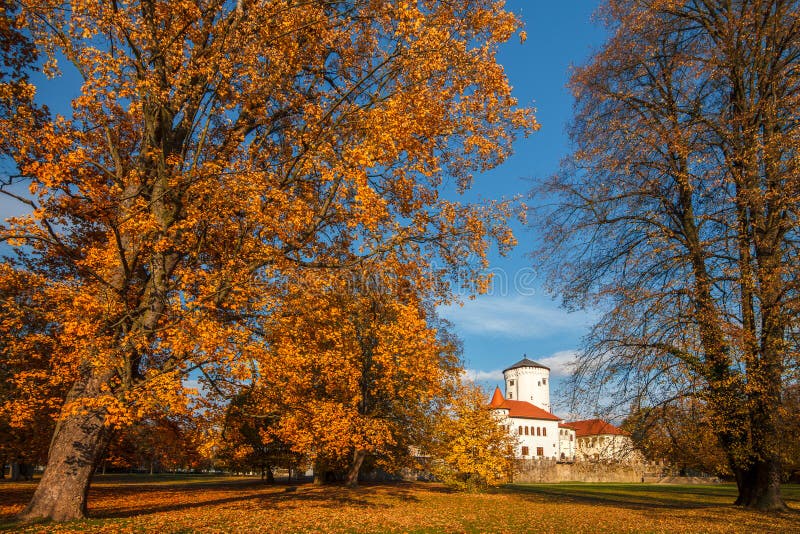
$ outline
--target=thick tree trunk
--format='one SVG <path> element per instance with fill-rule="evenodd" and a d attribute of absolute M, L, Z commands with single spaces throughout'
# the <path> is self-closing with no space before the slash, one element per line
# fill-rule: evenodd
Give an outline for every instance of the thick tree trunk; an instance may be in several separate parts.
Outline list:
<path fill-rule="evenodd" d="M 17 460 L 10 463 L 10 480 L 13 482 L 18 482 L 21 477 L 21 471 L 20 464 Z"/>
<path fill-rule="evenodd" d="M 321 459 L 317 459 L 314 463 L 313 470 L 313 485 L 322 485 L 326 483 L 327 467 L 326 462 Z"/>
<path fill-rule="evenodd" d="M 274 473 L 271 465 L 266 465 L 264 468 L 266 477 L 266 481 L 269 483 L 273 483 L 275 482 Z M 263 475 L 262 478 L 263 480 Z"/>
<path fill-rule="evenodd" d="M 358 478 L 360 470 L 366 455 L 366 450 L 362 449 L 356 449 L 353 456 L 353 460 L 349 468 L 346 479 L 346 486 L 353 488 L 358 486 Z"/>
<path fill-rule="evenodd" d="M 23 520 L 48 519 L 59 521 L 78 519 L 86 516 L 88 491 L 92 475 L 107 445 L 107 437 L 109 433 L 104 425 L 105 410 L 99 409 L 64 417 L 57 425 L 50 447 L 47 466 L 31 501 L 19 517 Z M 95 396 L 100 393 L 100 385 L 110 377 L 110 373 L 104 373 L 103 377 L 93 374 L 80 380 L 73 387 L 68 396 L 68 403 L 77 399 Z"/>
<path fill-rule="evenodd" d="M 785 511 L 787 507 L 782 497 L 780 484 L 781 470 L 779 462 L 775 461 L 757 461 L 749 469 L 737 471 L 736 475 L 738 494 L 735 504 L 741 506 L 762 511 Z"/>

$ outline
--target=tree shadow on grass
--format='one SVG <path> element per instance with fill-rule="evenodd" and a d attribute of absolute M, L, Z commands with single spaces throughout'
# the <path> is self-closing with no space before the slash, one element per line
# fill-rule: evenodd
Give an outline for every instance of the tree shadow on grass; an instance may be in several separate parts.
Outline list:
<path fill-rule="evenodd" d="M 564 503 L 578 503 L 602 506 L 609 506 L 632 510 L 689 511 L 706 509 L 712 516 L 718 512 L 723 517 L 733 508 L 736 495 L 735 488 L 727 486 L 673 486 L 631 485 L 627 486 L 563 485 L 508 486 L 506 490 L 520 495 L 529 494 L 531 499 L 538 496 Z M 800 511 L 789 501 L 790 511 L 773 514 L 782 517 L 800 519 Z M 756 515 L 762 512 L 750 511 Z"/>
<path fill-rule="evenodd" d="M 627 490 L 614 491 L 610 488 L 595 489 L 591 488 L 571 487 L 567 488 L 556 486 L 550 487 L 538 486 L 511 486 L 507 488 L 510 492 L 542 496 L 561 502 L 568 502 L 592 504 L 611 504 L 633 509 L 650 508 L 681 509 L 686 508 L 699 508 L 721 506 L 721 502 L 709 502 L 701 500 L 688 500 L 660 493 L 656 495 Z M 702 493 L 705 498 L 709 496 Z"/>
<path fill-rule="evenodd" d="M 376 509 L 388 507 L 392 505 L 373 501 L 370 497 L 377 495 L 410 501 L 418 500 L 412 493 L 410 487 L 399 485 L 371 485 L 350 489 L 340 486 L 316 486 L 309 484 L 294 485 L 280 484 L 247 483 L 241 484 L 207 484 L 202 487 L 176 484 L 148 488 L 142 486 L 110 487 L 95 490 L 90 497 L 90 519 L 130 518 L 134 516 L 176 511 L 183 511 L 211 506 L 232 505 L 237 508 L 250 509 L 261 509 L 279 506 L 283 509 L 315 507 L 329 509 L 338 509 L 343 507 Z M 104 509 L 102 503 L 104 496 L 112 496 L 116 499 L 129 497 L 133 503 L 138 495 L 140 499 L 143 493 L 156 497 L 163 494 L 158 503 L 144 503 L 137 506 L 119 507 Z M 202 498 L 208 489 L 229 494 L 215 498 Z M 181 502 L 170 503 L 170 496 L 181 496 Z M 92 511 L 92 500 L 99 501 L 100 506 Z"/>

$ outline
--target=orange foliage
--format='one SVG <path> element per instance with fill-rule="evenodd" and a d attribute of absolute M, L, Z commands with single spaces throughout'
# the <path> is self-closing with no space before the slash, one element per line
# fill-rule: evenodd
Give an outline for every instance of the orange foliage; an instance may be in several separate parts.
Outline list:
<path fill-rule="evenodd" d="M 460 386 L 453 398 L 450 407 L 439 415 L 436 422 L 435 437 L 428 452 L 433 456 L 430 469 L 440 480 L 457 489 L 474 491 L 511 482 L 515 468 L 514 451 L 517 445 L 517 440 L 497 419 L 487 403 L 487 397 L 481 389 L 473 384 L 469 383 Z"/>
<path fill-rule="evenodd" d="M 82 83 L 70 117 L 57 116 L 36 125 L 24 111 L 0 118 L 0 140 L 29 184 L 32 213 L 10 220 L 0 229 L 0 237 L 28 257 L 28 268 L 46 278 L 60 333 L 51 361 L 64 372 L 50 378 L 72 382 L 43 487 L 57 483 L 64 496 L 52 502 L 81 502 L 72 498 L 88 480 L 89 466 L 103 444 L 96 422 L 120 426 L 161 411 L 184 412 L 188 399 L 181 379 L 187 372 L 207 367 L 239 381 L 251 374 L 250 355 L 265 351 L 253 317 L 269 316 L 280 305 L 285 280 L 310 267 L 326 269 L 355 265 L 360 259 L 387 255 L 390 266 L 414 265 L 413 274 L 431 273 L 436 285 L 447 285 L 453 276 L 467 288 L 480 291 L 486 281 L 479 273 L 491 240 L 505 250 L 514 242 L 504 223 L 512 207 L 506 203 L 473 206 L 442 199 L 441 184 L 454 179 L 462 190 L 470 185 L 472 171 L 493 167 L 505 158 L 515 135 L 538 127 L 529 109 L 519 109 L 494 52 L 517 30 L 518 21 L 496 0 L 456 2 L 309 2 L 294 4 L 276 0 L 225 2 L 203 0 L 71 2 L 68 10 L 56 1 L 21 2 L 21 23 L 46 59 L 42 70 L 56 77 L 61 60 L 77 71 Z M 29 516 L 76 517 L 83 510 L 66 511 L 35 505 Z M 75 466 L 75 442 L 82 443 L 80 471 Z"/>
<path fill-rule="evenodd" d="M 300 288 L 284 296 L 280 305 L 263 323 L 269 335 L 265 350 L 256 356 L 257 375 L 255 382 L 261 413 L 274 415 L 274 423 L 261 434 L 264 440 L 288 444 L 294 452 L 304 454 L 322 468 L 344 467 L 356 451 L 377 459 L 380 466 L 393 471 L 406 463 L 410 444 L 419 444 L 432 410 L 449 396 L 449 384 L 458 371 L 457 347 L 436 331 L 437 320 L 430 306 L 423 303 L 407 278 L 384 268 L 357 273 L 340 272 L 327 276 L 314 273 L 295 284 Z"/>

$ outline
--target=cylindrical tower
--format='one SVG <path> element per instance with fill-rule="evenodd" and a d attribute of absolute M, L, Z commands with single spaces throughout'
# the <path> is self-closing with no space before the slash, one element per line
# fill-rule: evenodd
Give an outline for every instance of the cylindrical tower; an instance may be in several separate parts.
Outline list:
<path fill-rule="evenodd" d="M 549 377 L 550 368 L 531 360 L 524 356 L 522 360 L 503 371 L 505 381 L 506 399 L 524 401 L 528 402 L 550 412 Z"/>

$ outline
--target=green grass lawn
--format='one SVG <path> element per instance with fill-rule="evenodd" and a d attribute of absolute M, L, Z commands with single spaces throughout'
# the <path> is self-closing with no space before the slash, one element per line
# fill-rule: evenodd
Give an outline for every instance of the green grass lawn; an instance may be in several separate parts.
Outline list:
<path fill-rule="evenodd" d="M 23 507 L 35 488 L 35 483 L 0 483 L 0 529 L 28 532 L 464 532 L 665 532 L 758 532 L 800 532 L 800 486 L 784 486 L 784 495 L 792 511 L 780 514 L 765 514 L 733 508 L 736 487 L 729 485 L 584 484 L 580 483 L 513 485 L 483 494 L 458 494 L 438 484 L 420 483 L 374 484 L 351 490 L 338 486 L 316 487 L 310 484 L 264 484 L 255 479 L 242 477 L 117 475 L 97 478 L 90 493 L 90 519 L 62 524 L 19 524 L 12 517 Z"/>
<path fill-rule="evenodd" d="M 687 484 L 668 484 L 561 483 L 557 484 L 523 484 L 508 486 L 520 492 L 529 492 L 558 499 L 580 502 L 634 506 L 651 506 L 685 508 L 689 509 L 713 506 L 724 506 L 735 501 L 737 493 L 735 484 L 711 484 L 707 485 Z M 782 490 L 784 499 L 790 507 L 800 510 L 800 485 L 783 485 Z"/>

